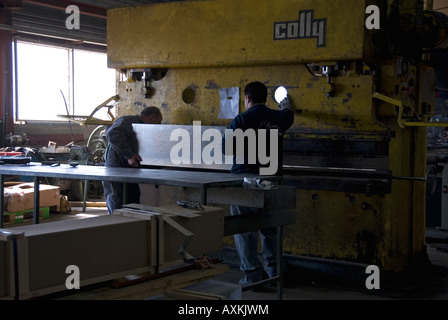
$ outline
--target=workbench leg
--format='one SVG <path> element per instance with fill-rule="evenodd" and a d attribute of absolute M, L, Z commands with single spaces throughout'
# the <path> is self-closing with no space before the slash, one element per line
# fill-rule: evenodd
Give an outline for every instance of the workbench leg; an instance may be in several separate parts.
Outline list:
<path fill-rule="evenodd" d="M 0 193 L 1 191 L 0 198 L 0 228 L 3 228 L 4 212 L 4 175 L 0 175 Z"/>
<path fill-rule="evenodd" d="M 39 185 L 39 177 L 34 177 L 34 198 L 33 217 L 33 223 L 35 224 L 39 224 L 39 204 L 40 200 Z"/>
<path fill-rule="evenodd" d="M 204 187 L 200 189 L 200 204 L 203 205 L 207 205 L 207 187 L 204 186 Z"/>
<path fill-rule="evenodd" d="M 82 212 L 86 212 L 86 206 L 87 192 L 88 184 L 88 180 L 84 180 L 84 184 L 83 197 L 83 205 Z"/>
<path fill-rule="evenodd" d="M 123 187 L 122 202 L 123 205 L 128 203 L 127 200 L 128 202 L 127 191 L 127 183 L 123 183 Z"/>
<path fill-rule="evenodd" d="M 278 278 L 277 283 L 277 299 L 282 301 L 283 297 L 283 255 L 282 234 L 282 226 L 278 226 L 277 229 L 277 274 Z"/>

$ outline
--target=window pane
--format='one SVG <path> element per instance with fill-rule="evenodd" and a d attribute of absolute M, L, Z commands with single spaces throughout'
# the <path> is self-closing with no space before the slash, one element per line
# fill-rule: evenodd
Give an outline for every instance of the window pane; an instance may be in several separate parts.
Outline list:
<path fill-rule="evenodd" d="M 61 92 L 62 91 L 66 97 L 68 104 L 69 84 L 69 57 L 67 49 L 19 42 L 17 44 L 18 108 L 17 120 L 64 120 L 57 117 L 58 114 L 67 115 L 66 109 Z"/>
<path fill-rule="evenodd" d="M 107 68 L 107 54 L 103 53 L 90 52 L 81 50 L 75 50 L 74 53 L 74 99 L 74 115 L 86 116 L 91 114 L 95 108 L 116 94 L 116 87 L 115 82 L 116 70 Z M 107 108 L 101 108 L 93 117 L 105 120 L 111 120 L 107 113 Z M 112 114 L 115 114 L 115 109 L 112 109 Z"/>

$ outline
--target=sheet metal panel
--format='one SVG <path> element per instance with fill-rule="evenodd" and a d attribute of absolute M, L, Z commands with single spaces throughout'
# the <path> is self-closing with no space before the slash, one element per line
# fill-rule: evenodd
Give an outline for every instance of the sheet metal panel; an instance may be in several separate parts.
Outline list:
<path fill-rule="evenodd" d="M 213 143 L 210 141 L 202 141 L 204 132 L 210 129 L 219 131 L 222 137 L 224 133 L 225 127 L 221 126 L 202 126 L 180 125 L 161 125 L 133 124 L 133 128 L 139 142 L 139 153 L 142 158 L 142 165 L 191 168 L 223 170 L 230 171 L 231 165 L 232 157 L 225 157 L 223 154 L 220 158 L 221 163 L 216 163 L 208 164 L 204 162 L 203 152 L 205 147 Z M 175 157 L 179 156 L 179 152 L 175 152 L 176 148 L 180 143 L 190 146 L 188 149 L 182 150 L 189 153 L 189 160 L 179 164 L 174 164 L 172 159 L 171 152 L 176 153 Z M 184 137 L 189 137 L 189 141 L 184 141 L 177 137 L 181 132 Z M 223 150 L 218 150 L 221 154 Z"/>

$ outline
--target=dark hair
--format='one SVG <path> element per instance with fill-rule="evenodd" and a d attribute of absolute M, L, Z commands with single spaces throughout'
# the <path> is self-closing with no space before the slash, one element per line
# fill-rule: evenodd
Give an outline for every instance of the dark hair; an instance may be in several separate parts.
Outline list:
<path fill-rule="evenodd" d="M 161 112 L 160 109 L 154 106 L 149 106 L 151 107 L 146 107 L 141 111 L 140 115 L 143 116 L 157 115 L 161 116 Z"/>
<path fill-rule="evenodd" d="M 244 91 L 245 96 L 249 96 L 251 99 L 253 103 L 265 103 L 267 100 L 267 87 L 262 83 L 258 81 L 257 81 L 249 83 L 245 88 Z"/>

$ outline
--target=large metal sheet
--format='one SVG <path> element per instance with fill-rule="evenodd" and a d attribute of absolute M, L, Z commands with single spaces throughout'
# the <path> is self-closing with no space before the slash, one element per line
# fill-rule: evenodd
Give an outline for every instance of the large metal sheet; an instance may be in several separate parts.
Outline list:
<path fill-rule="evenodd" d="M 161 125 L 133 124 L 133 128 L 139 142 L 139 153 L 142 158 L 141 165 L 197 168 L 204 169 L 227 170 L 231 170 L 232 157 L 226 157 L 222 154 L 222 150 L 218 150 L 221 155 L 219 164 L 217 160 L 210 164 L 205 163 L 203 155 L 204 148 L 214 142 L 211 141 L 202 141 L 204 132 L 210 129 L 219 131 L 222 137 L 226 128 L 221 126 L 177 125 Z M 188 160 L 179 164 L 173 162 L 171 153 L 175 153 L 175 157 L 179 156 L 179 152 L 173 152 L 180 143 L 190 146 L 184 150 L 188 155 Z M 184 141 L 178 138 L 176 138 L 181 134 L 189 139 L 189 141 Z"/>

